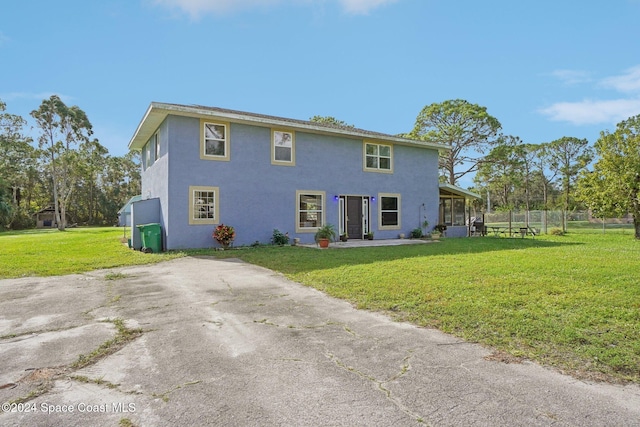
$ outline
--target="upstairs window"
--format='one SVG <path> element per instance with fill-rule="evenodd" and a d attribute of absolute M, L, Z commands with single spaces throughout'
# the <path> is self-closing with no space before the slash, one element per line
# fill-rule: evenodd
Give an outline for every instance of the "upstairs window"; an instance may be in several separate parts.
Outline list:
<path fill-rule="evenodd" d="M 158 160 L 160 157 L 160 140 L 159 133 L 156 133 L 153 138 L 154 144 L 155 160 Z"/>
<path fill-rule="evenodd" d="M 271 147 L 272 145 L 272 158 L 271 160 L 272 164 L 291 166 L 295 165 L 295 135 L 292 131 L 272 130 Z"/>
<path fill-rule="evenodd" d="M 150 142 L 147 142 L 143 148 L 142 153 L 143 170 L 145 170 L 151 166 L 150 146 Z"/>
<path fill-rule="evenodd" d="M 365 160 L 364 169 L 369 171 L 384 172 L 390 173 L 393 169 L 392 155 L 393 151 L 391 145 L 368 143 L 364 143 L 364 154 Z"/>
<path fill-rule="evenodd" d="M 219 123 L 209 122 L 202 120 L 201 123 L 201 151 L 200 158 L 208 160 L 218 160 L 229 161 L 229 147 L 228 124 L 224 123 Z"/>

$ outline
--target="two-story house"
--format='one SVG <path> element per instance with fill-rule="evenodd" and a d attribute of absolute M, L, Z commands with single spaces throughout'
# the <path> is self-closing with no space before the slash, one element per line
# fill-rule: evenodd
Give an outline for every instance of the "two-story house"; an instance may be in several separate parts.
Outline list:
<path fill-rule="evenodd" d="M 142 200 L 132 203 L 133 247 L 141 246 L 135 225 L 150 222 L 161 223 L 164 249 L 217 247 L 212 235 L 215 226 L 222 223 L 233 226 L 236 231 L 235 245 L 248 245 L 256 242 L 269 243 L 275 228 L 304 243 L 312 243 L 318 227 L 331 222 L 340 234 L 348 233 L 349 239 L 361 239 L 370 231 L 378 239 L 397 238 L 400 233 L 407 234 L 427 220 L 430 229 L 440 221 L 440 187 L 438 181 L 438 151 L 449 149 L 444 145 L 429 143 L 349 127 L 335 127 L 318 123 L 210 107 L 154 103 L 150 105 L 129 144 L 129 149 L 142 153 Z"/>

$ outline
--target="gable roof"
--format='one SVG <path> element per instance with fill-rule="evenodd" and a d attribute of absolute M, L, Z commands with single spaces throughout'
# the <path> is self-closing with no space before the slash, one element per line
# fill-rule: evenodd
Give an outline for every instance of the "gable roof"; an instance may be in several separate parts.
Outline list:
<path fill-rule="evenodd" d="M 140 195 L 134 195 L 136 196 L 132 196 L 118 212 L 118 216 L 119 215 L 123 213 L 130 213 L 131 211 L 131 207 L 132 203 L 138 201 L 142 200 L 142 196 Z"/>
<path fill-rule="evenodd" d="M 213 118 L 234 123 L 242 123 L 268 127 L 286 127 L 313 133 L 336 135 L 353 138 L 370 140 L 442 150 L 450 150 L 449 146 L 442 144 L 431 143 L 413 139 L 355 128 L 339 126 L 321 123 L 266 115 L 213 107 L 152 102 L 146 112 L 129 143 L 129 150 L 141 150 L 168 115 L 177 115 L 204 118 Z"/>

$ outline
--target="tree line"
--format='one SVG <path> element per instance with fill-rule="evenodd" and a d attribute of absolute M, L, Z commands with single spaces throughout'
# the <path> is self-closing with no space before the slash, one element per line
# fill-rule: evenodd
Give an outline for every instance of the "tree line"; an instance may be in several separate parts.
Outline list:
<path fill-rule="evenodd" d="M 502 134 L 499 120 L 488 114 L 486 108 L 460 99 L 426 105 L 418 115 L 413 130 L 403 136 L 430 142 L 447 144 L 451 150 L 440 154 L 441 181 L 456 185 L 460 178 L 470 173 L 475 173 L 472 190 L 488 197 L 495 210 L 539 210 L 558 209 L 567 212 L 577 208 L 589 208 L 597 217 L 622 216 L 629 213 L 634 217 L 635 237 L 640 240 L 640 114 L 618 123 L 614 132 L 604 131 L 593 145 L 587 140 L 565 135 L 553 141 L 532 144 L 524 142 L 517 136 Z M 476 208 L 483 210 L 482 201 L 477 201 Z"/>
<path fill-rule="evenodd" d="M 588 208 L 599 217 L 633 214 L 636 238 L 640 238 L 640 115 L 621 121 L 614 132 L 604 131 L 593 145 L 585 139 L 567 136 L 543 143 L 526 143 L 517 136 L 502 134 L 500 121 L 488 113 L 485 107 L 457 99 L 425 106 L 418 114 L 412 131 L 399 136 L 448 145 L 451 150 L 441 153 L 439 162 L 441 181 L 456 185 L 463 176 L 475 173 L 471 190 L 488 196 L 494 210 L 524 209 L 529 210 L 561 209 L 566 212 L 578 208 Z M 71 222 L 92 225 L 111 225 L 116 223 L 118 210 L 133 196 L 140 193 L 140 163 L 136 152 L 120 157 L 110 156 L 107 149 L 94 138 L 91 122 L 78 106 L 67 106 L 58 96 L 53 95 L 32 112 L 39 135 L 35 142 L 23 133 L 27 123 L 23 118 L 6 112 L 6 104 L 0 100 L 0 228 L 27 228 L 34 225 L 34 213 L 45 207 L 54 207 L 59 228 L 65 227 L 62 219 L 68 214 Z M 332 117 L 313 116 L 310 121 L 341 127 L 355 127 Z M 476 208 L 483 210 L 483 201 L 478 201 Z"/>
<path fill-rule="evenodd" d="M 117 223 L 117 212 L 129 199 L 140 192 L 140 163 L 136 152 L 121 157 L 111 156 L 106 148 L 93 135 L 92 125 L 85 113 L 77 106 L 67 106 L 56 94 L 47 99 L 43 100 L 39 108 L 30 113 L 35 122 L 38 137 L 34 140 L 26 134 L 27 122 L 23 117 L 8 113 L 4 102 L 0 99 L 0 229 L 21 229 L 35 226 L 35 213 L 44 208 L 53 207 L 56 217 L 55 221 L 59 229 L 65 229 L 64 217 L 70 222 L 84 225 L 113 225 Z"/>

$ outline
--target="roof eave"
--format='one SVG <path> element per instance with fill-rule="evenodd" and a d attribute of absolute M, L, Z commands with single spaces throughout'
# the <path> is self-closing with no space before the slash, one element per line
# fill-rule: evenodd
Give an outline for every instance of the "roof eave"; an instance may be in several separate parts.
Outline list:
<path fill-rule="evenodd" d="M 297 123 L 275 117 L 263 117 L 244 114 L 240 112 L 210 110 L 203 107 L 152 102 L 147 110 L 129 143 L 129 150 L 140 151 L 168 114 L 184 116 L 213 117 L 236 123 L 256 124 L 271 127 L 281 127 L 299 129 L 314 133 L 338 135 L 346 137 L 389 142 L 402 145 L 416 146 L 441 150 L 451 150 L 448 145 L 427 142 L 389 135 L 376 135 L 349 129 L 335 128 L 309 123 Z"/>
<path fill-rule="evenodd" d="M 462 188 L 457 186 L 446 183 L 440 183 L 439 186 L 440 189 L 446 189 L 446 190 L 458 195 L 461 196 L 478 199 L 482 199 L 482 196 L 478 194 Z"/>

